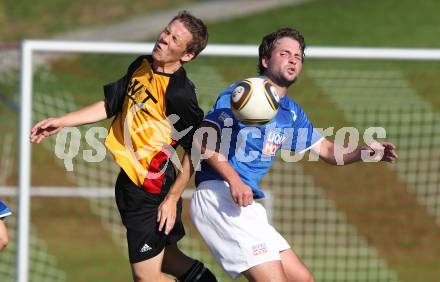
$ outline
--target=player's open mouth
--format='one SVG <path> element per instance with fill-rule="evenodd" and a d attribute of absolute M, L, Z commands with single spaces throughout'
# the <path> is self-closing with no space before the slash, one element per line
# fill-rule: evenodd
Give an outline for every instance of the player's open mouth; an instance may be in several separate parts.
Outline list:
<path fill-rule="evenodd" d="M 153 49 L 153 52 L 158 51 L 162 51 L 162 46 L 161 48 L 160 43 L 156 43 Z"/>

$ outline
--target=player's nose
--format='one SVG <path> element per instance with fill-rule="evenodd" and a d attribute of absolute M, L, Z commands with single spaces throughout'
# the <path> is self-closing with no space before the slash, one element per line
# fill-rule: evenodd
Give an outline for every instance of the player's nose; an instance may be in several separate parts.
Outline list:
<path fill-rule="evenodd" d="M 167 38 L 167 34 L 164 32 L 162 32 L 159 37 L 157 41 L 157 43 L 164 44 L 168 44 L 166 38 Z"/>
<path fill-rule="evenodd" d="M 297 64 L 297 62 L 293 56 L 292 56 L 290 57 L 289 58 L 289 63 L 295 65 Z"/>
<path fill-rule="evenodd" d="M 171 34 L 164 34 L 162 38 L 162 43 L 167 44 L 168 44 L 171 37 Z"/>

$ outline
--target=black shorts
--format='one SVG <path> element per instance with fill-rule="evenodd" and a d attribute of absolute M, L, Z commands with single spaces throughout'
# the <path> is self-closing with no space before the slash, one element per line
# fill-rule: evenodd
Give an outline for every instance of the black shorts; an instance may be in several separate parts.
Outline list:
<path fill-rule="evenodd" d="M 182 199 L 178 200 L 175 225 L 169 235 L 165 235 L 164 228 L 161 233 L 158 230 L 157 214 L 158 208 L 164 198 L 163 194 L 160 195 L 152 194 L 142 189 L 133 183 L 122 169 L 116 181 L 115 190 L 115 198 L 122 221 L 127 231 L 127 238 L 130 263 L 135 263 L 147 260 L 157 255 L 168 245 L 177 243 L 185 234 L 184 228 L 181 220 L 182 204 Z M 169 186 L 163 191 L 168 191 L 175 178 L 171 176 L 166 176 L 173 179 L 165 179 L 171 181 L 164 181 L 164 185 Z"/>

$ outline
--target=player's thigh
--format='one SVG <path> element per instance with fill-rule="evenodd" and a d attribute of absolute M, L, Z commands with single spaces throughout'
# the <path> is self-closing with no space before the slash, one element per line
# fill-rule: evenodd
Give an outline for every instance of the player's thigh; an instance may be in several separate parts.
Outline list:
<path fill-rule="evenodd" d="M 174 281 L 174 280 L 164 275 L 161 271 L 161 267 L 164 255 L 164 250 L 157 255 L 147 260 L 131 264 L 133 279 L 136 282 L 148 282 L 169 281 Z"/>
<path fill-rule="evenodd" d="M 249 281 L 254 282 L 287 282 L 286 277 L 284 273 L 283 268 L 281 261 L 277 260 L 275 261 L 271 261 L 260 264 L 252 267 L 242 273 Z"/>
<path fill-rule="evenodd" d="M 292 282 L 313 282 L 313 276 L 309 270 L 306 266 L 293 251 L 292 249 L 288 249 L 280 252 L 281 261 L 284 272 L 287 278 L 287 281 Z"/>

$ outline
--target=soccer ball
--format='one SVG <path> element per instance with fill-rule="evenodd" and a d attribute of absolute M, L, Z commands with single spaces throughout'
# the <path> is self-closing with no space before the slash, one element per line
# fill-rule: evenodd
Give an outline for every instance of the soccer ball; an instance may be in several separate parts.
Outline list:
<path fill-rule="evenodd" d="M 275 87 L 267 80 L 261 77 L 254 77 L 252 78 L 248 78 L 241 81 L 236 85 L 232 92 L 231 99 L 231 109 L 237 119 L 246 124 L 251 125 L 259 125 L 269 122 L 276 114 L 279 107 L 279 98 Z"/>

